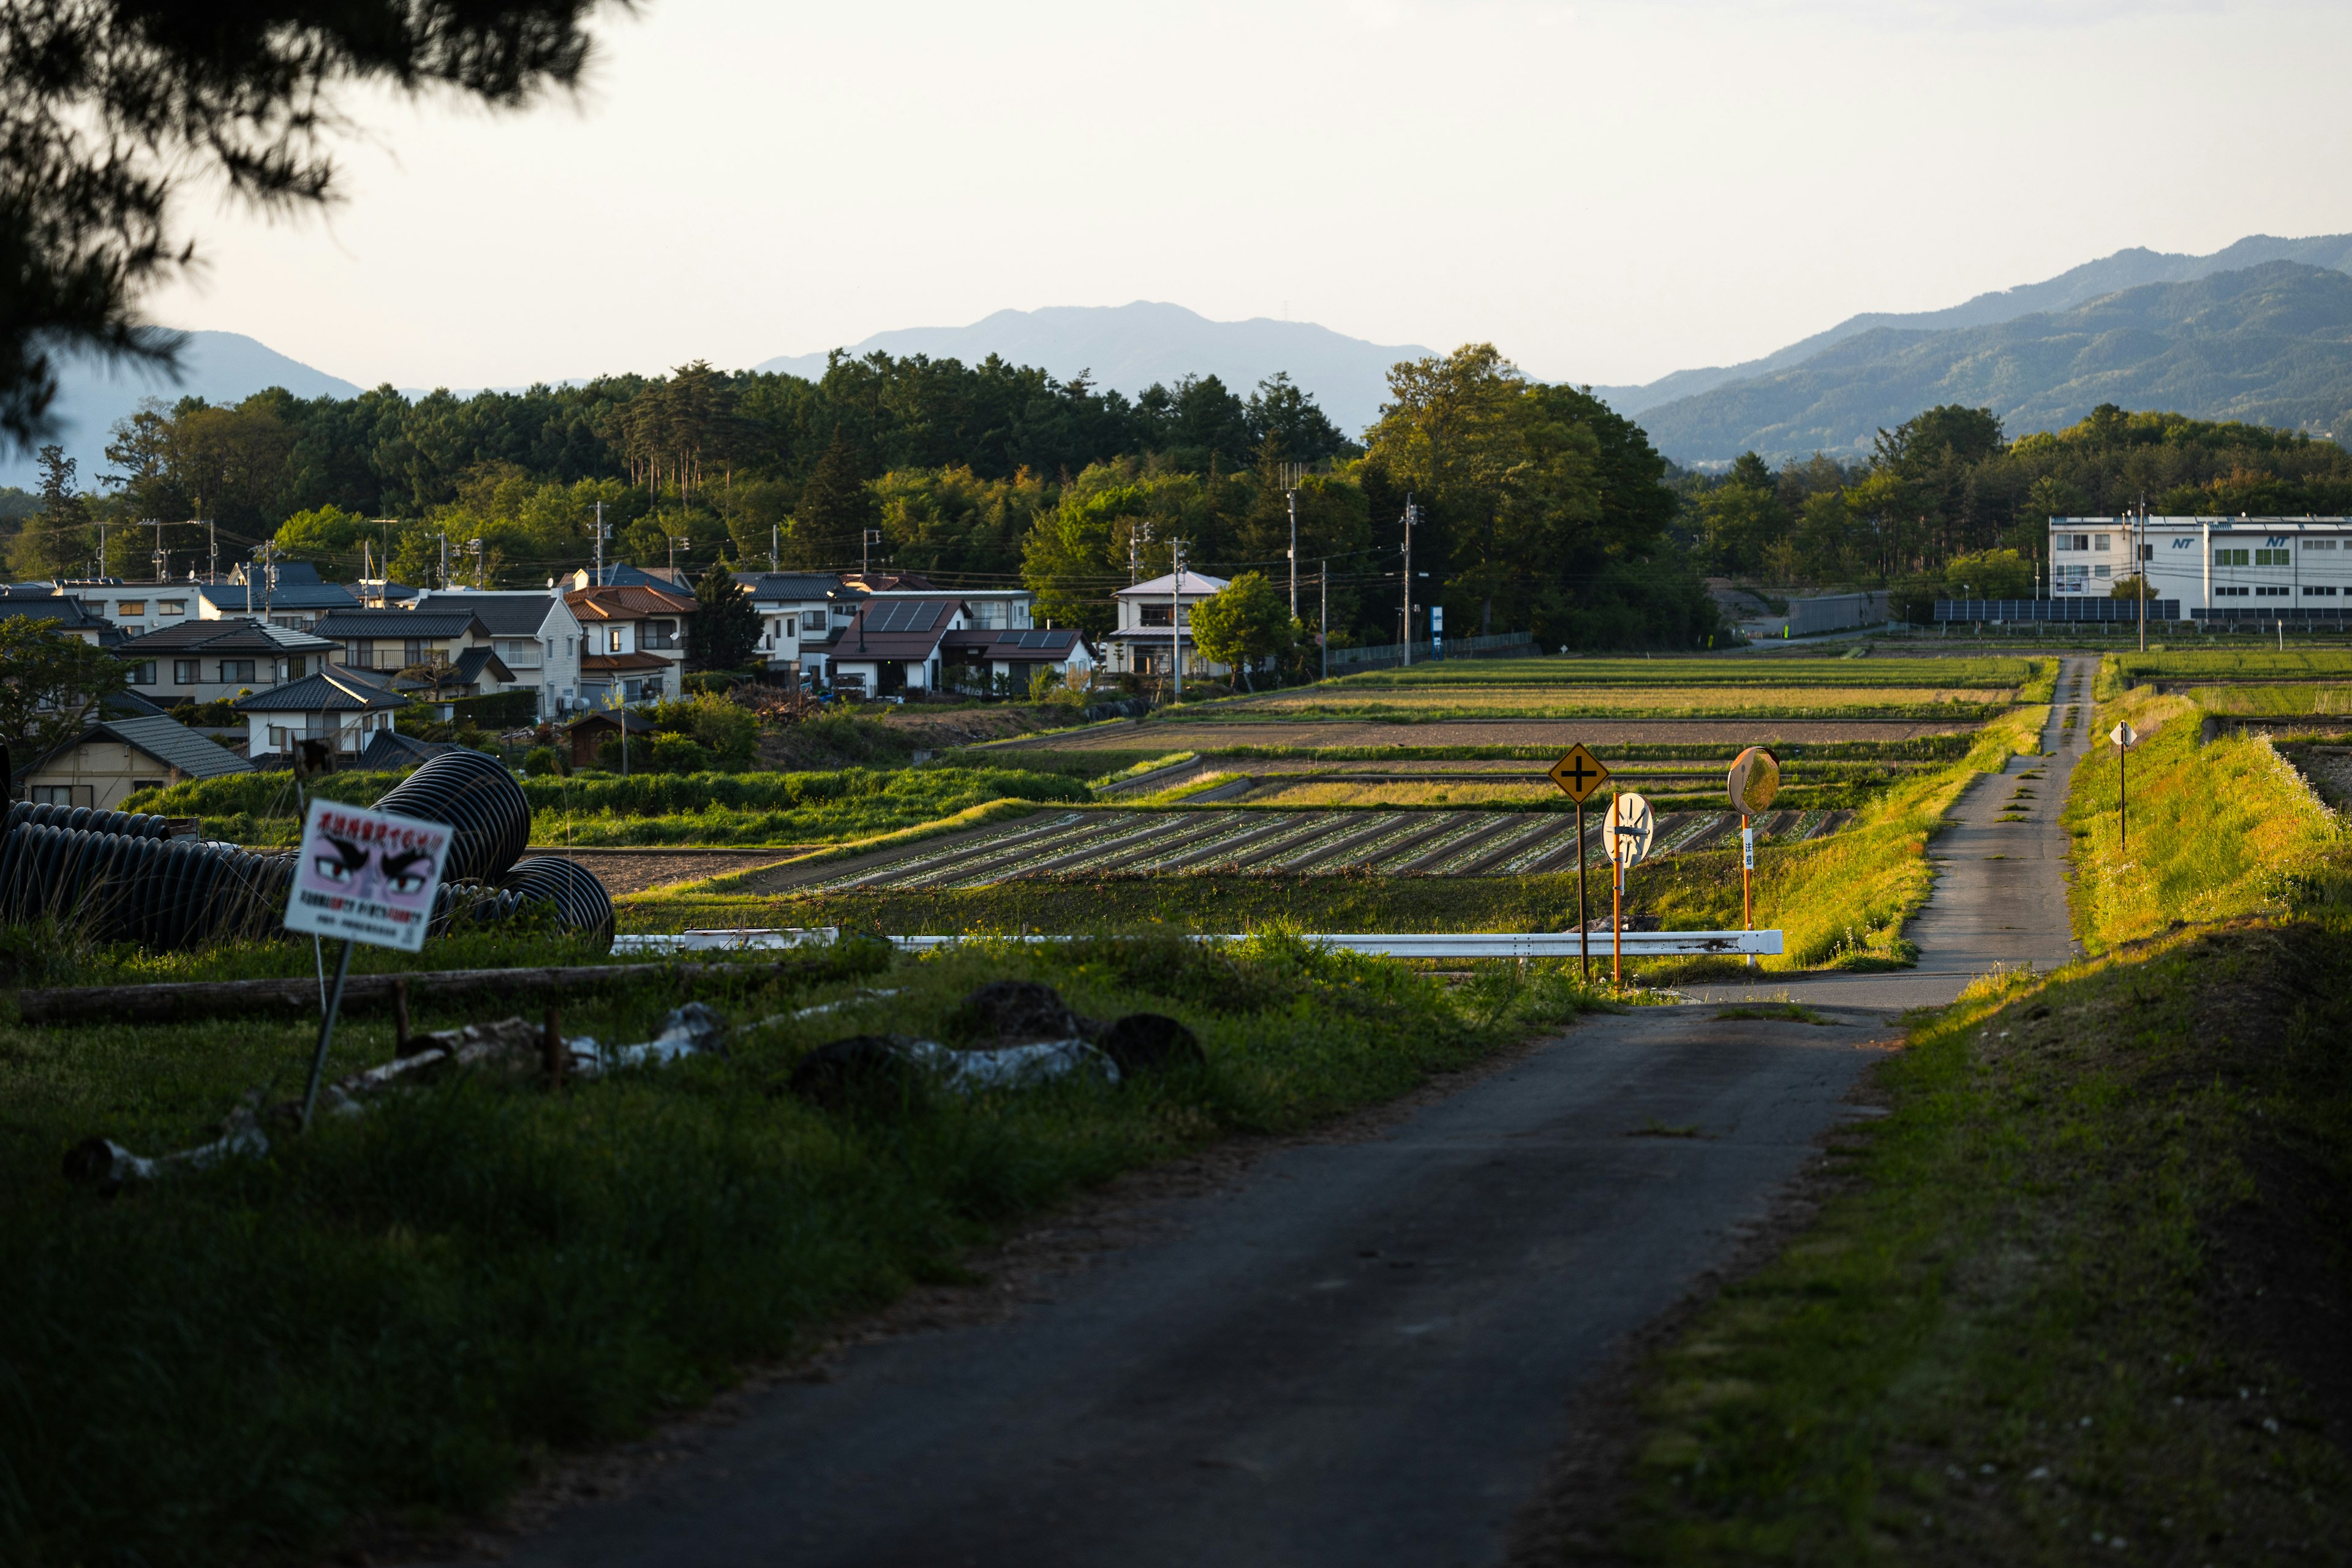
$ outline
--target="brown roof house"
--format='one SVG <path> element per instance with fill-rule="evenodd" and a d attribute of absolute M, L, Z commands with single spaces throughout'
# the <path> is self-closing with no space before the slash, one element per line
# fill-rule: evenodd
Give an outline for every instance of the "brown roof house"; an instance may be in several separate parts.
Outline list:
<path fill-rule="evenodd" d="M 562 596 L 582 626 L 585 646 L 579 669 L 581 703 L 593 710 L 604 706 L 615 690 L 627 702 L 671 700 L 681 695 L 687 620 L 698 608 L 693 597 L 646 585 L 575 588 Z"/>
<path fill-rule="evenodd" d="M 105 718 L 90 724 L 81 734 L 45 753 L 20 774 L 26 799 L 35 803 L 119 811 L 131 795 L 142 788 L 163 787 L 190 779 L 253 772 L 253 764 L 213 741 L 163 716 Z"/>

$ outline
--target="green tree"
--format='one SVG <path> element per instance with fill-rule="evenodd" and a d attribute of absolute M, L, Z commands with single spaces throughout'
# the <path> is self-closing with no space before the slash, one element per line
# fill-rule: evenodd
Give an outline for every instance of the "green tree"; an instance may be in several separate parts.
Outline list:
<path fill-rule="evenodd" d="M 687 650 L 689 660 L 705 669 L 737 669 L 751 663 L 763 627 L 748 593 L 736 581 L 723 560 L 703 573 L 696 587 L 697 611 L 687 626 Z"/>
<path fill-rule="evenodd" d="M 95 550 L 88 499 L 77 489 L 75 459 L 65 456 L 60 446 L 51 445 L 40 448 L 40 511 L 28 520 L 11 544 L 10 571 L 21 580 L 82 576 L 88 573 Z"/>
<path fill-rule="evenodd" d="M 1261 573 L 1248 571 L 1231 580 L 1223 590 L 1192 607 L 1191 625 L 1196 645 L 1205 658 L 1232 668 L 1254 689 L 1252 668 L 1262 659 L 1277 659 L 1288 652 L 1296 640 L 1297 627 L 1287 610 L 1284 592 Z"/>
<path fill-rule="evenodd" d="M 57 620 L 20 616 L 0 619 L 0 735 L 19 767 L 80 732 L 106 697 L 127 688 L 130 668 L 99 648 L 60 629 Z"/>
<path fill-rule="evenodd" d="M 791 564 L 801 567 L 838 566 L 859 559 L 863 531 L 873 525 L 874 503 L 864 480 L 857 454 L 838 424 L 824 452 L 803 489 L 794 512 L 790 536 Z"/>
<path fill-rule="evenodd" d="M 195 249 L 179 235 L 174 197 L 185 183 L 221 179 L 230 190 L 268 210 L 314 207 L 336 189 L 325 136 L 349 123 L 340 100 L 355 84 L 415 95 L 446 86 L 499 109 L 524 106 L 548 89 L 578 81 L 593 47 L 584 23 L 596 0 L 508 0 L 490 7 L 402 0 L 259 0 L 195 20 L 147 0 L 25 0 L 0 8 L 0 94 L 9 105 L 7 154 L 0 168 L 0 233 L 10 237 L 9 292 L 0 328 L 0 433 L 28 448 L 47 429 L 58 385 L 54 354 L 60 350 L 170 366 L 183 340 L 140 323 L 142 296 L 195 265 Z"/>

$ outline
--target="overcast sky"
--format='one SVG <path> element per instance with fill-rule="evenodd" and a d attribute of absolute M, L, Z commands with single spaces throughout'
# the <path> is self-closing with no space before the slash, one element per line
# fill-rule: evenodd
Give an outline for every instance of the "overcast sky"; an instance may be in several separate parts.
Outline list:
<path fill-rule="evenodd" d="M 2206 253 L 2251 232 L 2294 236 L 2352 230 L 2352 121 L 2340 105 L 2352 6 L 1843 1 L 1486 4 L 1467 0 L 1253 0 L 1248 4 L 804 4 L 661 0 L 634 18 L 608 16 L 595 79 L 582 98 L 503 117 L 440 103 L 364 106 L 370 137 L 344 157 L 346 203 L 329 216 L 268 225 L 205 199 L 189 208 L 209 269 L 152 303 L 170 324 L 237 331 L 355 383 L 471 386 L 662 367 L 699 357 L 733 368 L 908 326 L 966 323 L 998 309 L 1169 300 L 1220 320 L 1286 315 L 1385 343 L 1492 341 L 1538 376 L 1610 384 L 1759 355 L 1860 310 L 1936 309 L 2130 246 Z"/>

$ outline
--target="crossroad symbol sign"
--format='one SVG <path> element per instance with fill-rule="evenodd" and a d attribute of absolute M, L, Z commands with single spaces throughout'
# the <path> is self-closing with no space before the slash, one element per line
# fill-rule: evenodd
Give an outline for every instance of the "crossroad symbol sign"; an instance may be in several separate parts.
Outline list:
<path fill-rule="evenodd" d="M 1576 803 L 1581 805 L 1611 777 L 1610 771 L 1580 742 L 1549 771 L 1549 777 Z"/>
<path fill-rule="evenodd" d="M 2119 721 L 2111 731 L 2109 737 L 2110 741 L 2119 748 L 2127 748 L 2136 743 L 2138 737 L 2136 731 L 2127 721 Z"/>
<path fill-rule="evenodd" d="M 1602 825 L 1603 853 L 1613 862 L 1627 868 L 1641 862 L 1651 850 L 1654 828 L 1654 816 L 1646 799 L 1638 794 L 1622 793 L 1613 797 Z"/>

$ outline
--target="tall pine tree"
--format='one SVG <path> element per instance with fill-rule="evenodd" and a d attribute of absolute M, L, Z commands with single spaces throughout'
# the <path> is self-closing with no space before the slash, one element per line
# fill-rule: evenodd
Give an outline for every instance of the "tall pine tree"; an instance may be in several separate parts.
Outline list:
<path fill-rule="evenodd" d="M 792 564 L 804 568 L 840 566 L 857 560 L 863 531 L 872 525 L 875 510 L 856 452 L 837 424 L 828 447 L 804 487 L 793 516 L 791 532 Z"/>

